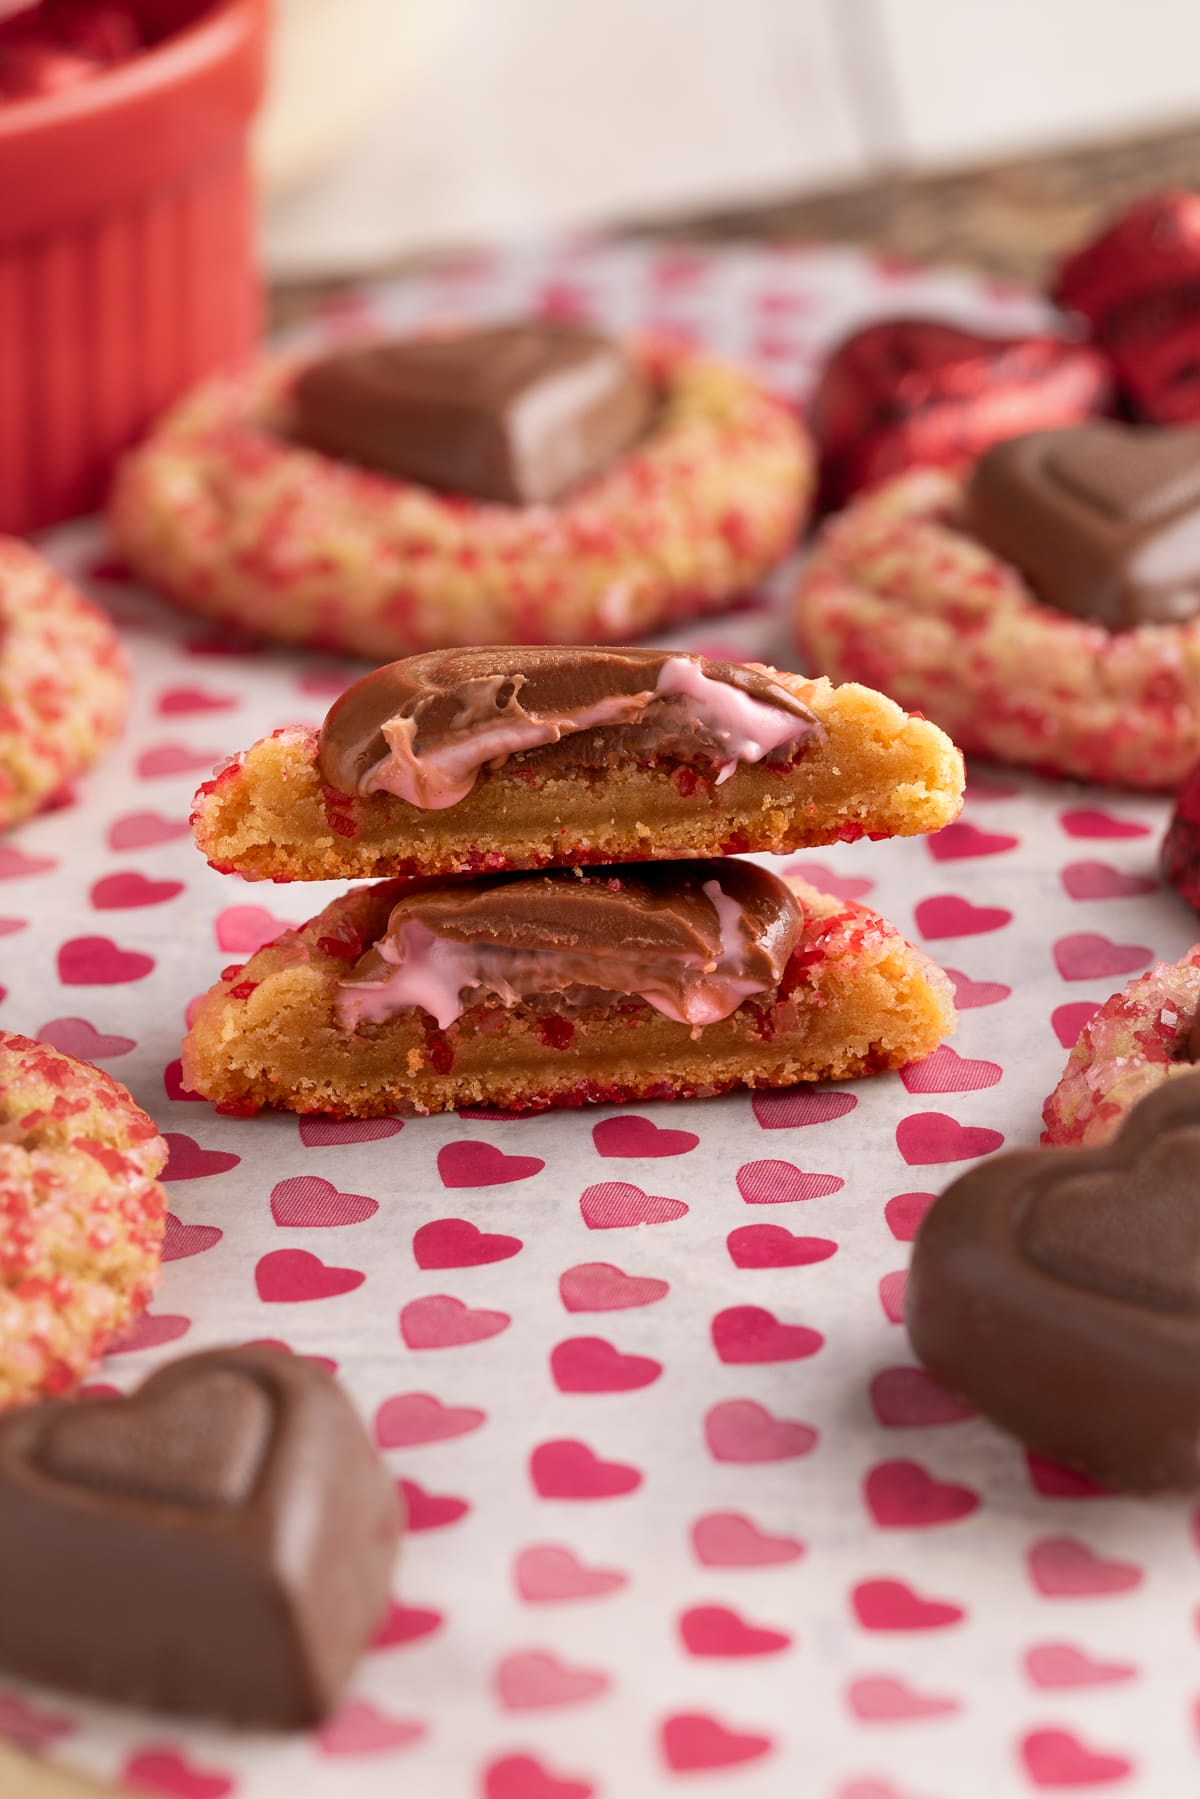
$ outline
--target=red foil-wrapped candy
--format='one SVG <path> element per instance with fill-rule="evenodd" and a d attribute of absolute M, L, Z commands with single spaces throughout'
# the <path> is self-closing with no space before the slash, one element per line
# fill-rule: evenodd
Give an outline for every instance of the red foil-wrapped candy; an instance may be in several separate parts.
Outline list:
<path fill-rule="evenodd" d="M 1186 777 L 1178 792 L 1173 813 L 1162 846 L 1161 859 L 1164 877 L 1196 911 L 1200 914 L 1200 763 Z"/>
<path fill-rule="evenodd" d="M 821 503 L 826 509 L 841 505 L 854 493 L 914 465 L 956 467 L 973 460 L 994 442 L 1030 431 L 1068 425 L 1107 410 L 1112 391 L 1104 358 L 1094 349 L 1047 336 L 1003 337 L 973 332 L 935 319 L 897 318 L 871 325 L 848 336 L 835 348 L 820 377 L 810 405 L 810 421 L 821 451 Z"/>
<path fill-rule="evenodd" d="M 1058 304 L 1084 316 L 1096 341 L 1108 352 L 1122 394 L 1136 414 L 1161 424 L 1200 422 L 1200 195 L 1176 191 L 1150 196 L 1135 203 L 1094 240 L 1062 263 L 1052 294 Z"/>

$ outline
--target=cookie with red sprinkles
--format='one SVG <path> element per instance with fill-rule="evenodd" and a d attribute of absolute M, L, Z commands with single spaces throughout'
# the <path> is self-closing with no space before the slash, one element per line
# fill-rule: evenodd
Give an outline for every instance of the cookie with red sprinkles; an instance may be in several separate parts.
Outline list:
<path fill-rule="evenodd" d="M 794 609 L 798 638 L 809 663 L 837 681 L 858 681 L 880 688 L 902 705 L 934 719 L 967 753 L 1116 787 L 1161 791 L 1173 789 L 1200 756 L 1200 618 L 1116 630 L 1040 603 L 1019 571 L 967 533 L 962 522 L 963 476 L 924 469 L 898 478 L 832 518 L 799 582 Z"/>
<path fill-rule="evenodd" d="M 128 706 L 130 681 L 126 662 L 111 621 L 29 546 L 15 539 L 0 538 L 0 831 L 35 812 L 74 777 L 91 765 L 122 730 Z"/>
<path fill-rule="evenodd" d="M 0 1410 L 42 1395 L 68 1392 L 145 1309 L 159 1271 L 168 1202 L 159 1180 L 168 1149 L 154 1124 L 119 1083 L 100 1070 L 28 1037 L 0 1030 Z"/>
<path fill-rule="evenodd" d="M 810 503 L 814 467 L 810 438 L 793 410 L 740 369 L 689 347 L 637 341 L 628 347 L 653 382 L 658 406 L 651 431 L 610 467 L 552 504 L 506 505 L 441 492 L 328 456 L 297 442 L 293 387 L 301 364 L 277 359 L 210 381 L 166 416 L 118 472 L 110 509 L 112 530 L 122 554 L 149 583 L 186 608 L 268 636 L 388 661 L 430 648 L 487 643 L 622 643 L 648 631 L 718 609 L 756 583 L 794 544 Z"/>

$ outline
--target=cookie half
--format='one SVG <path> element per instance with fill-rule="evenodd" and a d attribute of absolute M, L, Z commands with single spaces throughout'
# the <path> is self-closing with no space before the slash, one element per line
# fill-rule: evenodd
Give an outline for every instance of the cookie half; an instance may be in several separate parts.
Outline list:
<path fill-rule="evenodd" d="M 774 1087 L 893 1069 L 930 1053 L 955 1024 L 947 978 L 878 914 L 744 863 L 684 864 L 685 903 L 663 887 L 674 866 L 518 877 L 457 885 L 392 881 L 354 890 L 224 975 L 199 1004 L 182 1054 L 185 1084 L 227 1111 L 250 1112 L 265 1106 L 354 1117 L 486 1105 L 510 1110 L 713 1095 L 739 1086 Z M 549 884 L 575 892 L 590 880 L 612 897 L 609 884 L 657 882 L 667 917 L 652 892 L 639 922 L 620 918 L 601 891 L 603 917 L 588 932 L 560 908 L 532 935 L 491 907 L 482 927 L 469 930 L 461 916 L 485 887 L 499 890 L 504 909 L 517 885 Z M 613 984 L 616 946 L 623 942 L 646 952 L 621 991 L 589 991 L 583 980 Z M 531 988 L 527 970 L 560 956 L 565 944 L 595 972 L 584 976 L 567 960 Z M 499 942 L 510 959 L 477 962 L 464 972 L 461 951 Z M 684 977 L 690 966 L 730 980 L 723 994 Z M 702 918 L 695 896 L 716 885 L 715 921 Z M 445 923 L 449 894 L 458 895 L 459 917 Z M 401 981 L 388 987 L 389 971 L 402 961 Z M 741 931 L 741 961 L 726 953 Z M 752 886 L 737 885 L 736 869 L 749 870 Z M 428 935 L 453 938 L 431 949 Z M 753 877 L 780 891 L 765 895 Z M 646 965 L 657 954 L 659 978 Z"/>

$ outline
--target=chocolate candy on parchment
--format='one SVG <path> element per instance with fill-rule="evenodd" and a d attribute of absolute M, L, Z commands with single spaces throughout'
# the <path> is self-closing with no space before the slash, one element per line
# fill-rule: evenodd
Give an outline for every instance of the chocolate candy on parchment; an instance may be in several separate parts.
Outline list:
<path fill-rule="evenodd" d="M 47 1402 L 0 1418 L 0 1668 L 13 1674 L 100 1697 L 249 1724 L 300 1728 L 326 1716 L 389 1603 L 389 1578 L 402 1524 L 395 1488 L 349 1401 L 329 1375 L 305 1360 L 267 1347 L 217 1349 L 178 1360 L 158 1370 L 129 1398 Z"/>
<path fill-rule="evenodd" d="M 511 506 L 549 503 L 603 469 L 635 444 L 651 423 L 656 399 L 647 376 L 620 344 L 592 330 L 558 323 L 531 321 L 439 336 L 371 342 L 339 348 L 305 367 L 293 389 L 296 437 L 311 447 L 417 484 Z"/>
<path fill-rule="evenodd" d="M 1094 349 L 1045 336 L 1018 338 L 975 333 L 933 318 L 897 318 L 870 325 L 849 335 L 831 352 L 810 404 L 810 420 L 821 451 L 821 503 L 827 508 L 838 507 L 855 493 L 913 466 L 959 467 L 993 443 L 1017 433 L 1069 424 L 1106 410 L 1111 387 L 1103 359 Z"/>
<path fill-rule="evenodd" d="M 937 1378 L 1037 1452 L 1087 1472 L 1113 1489 L 1189 1489 L 1200 1485 L 1200 1076 L 1198 1072 L 1167 1081 L 1133 1108 L 1115 1138 L 1101 1149 L 1044 1148 L 995 1156 L 957 1179 L 937 1200 L 918 1229 L 907 1290 L 906 1321 L 916 1353 Z"/>
<path fill-rule="evenodd" d="M 1200 609 L 1200 429 L 1137 427 L 1097 421 L 1054 432 L 1033 433 L 992 447 L 975 463 L 965 490 L 963 523 L 989 549 L 1021 570 L 1042 603 L 1117 631 L 1147 624 L 1171 624 L 1191 619 Z"/>
<path fill-rule="evenodd" d="M 1087 245 L 1064 260 L 1052 288 L 1057 304 L 1083 315 L 1096 341 L 1108 354 L 1122 394 L 1136 415 L 1165 425 L 1200 421 L 1200 195 L 1172 190 L 1138 200 Z"/>

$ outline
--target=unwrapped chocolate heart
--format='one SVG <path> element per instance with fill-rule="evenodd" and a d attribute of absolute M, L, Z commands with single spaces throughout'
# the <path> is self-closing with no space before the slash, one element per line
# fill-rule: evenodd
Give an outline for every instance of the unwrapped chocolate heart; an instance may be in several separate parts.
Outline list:
<path fill-rule="evenodd" d="M 1139 427 L 1096 421 L 1051 432 L 1032 433 L 991 447 L 976 463 L 966 484 L 963 517 L 966 528 L 995 553 L 1021 570 L 1042 603 L 1100 624 L 1113 631 L 1190 619 L 1200 608 L 1200 429 Z"/>
<path fill-rule="evenodd" d="M 1090 348 L 1046 336 L 1015 338 L 976 333 L 933 319 L 897 317 L 854 332 L 834 348 L 811 400 L 810 420 L 821 451 L 822 504 L 840 506 L 850 495 L 913 466 L 962 467 L 993 443 L 1016 433 L 1065 425 L 1105 411 L 1111 388 L 1103 358 Z"/>
<path fill-rule="evenodd" d="M 272 1348 L 209 1351 L 161 1367 L 131 1398 L 49 1402 L 0 1418 L 0 1667 L 21 1676 L 108 1698 L 246 1723 L 298 1727 L 326 1717 L 389 1602 L 389 1577 L 402 1523 L 393 1482 L 341 1388 L 313 1363 Z"/>
<path fill-rule="evenodd" d="M 1167 1080 L 1133 1109 L 1115 1138 L 1100 1150 L 1048 1148 L 996 1156 L 961 1177 L 937 1199 L 919 1227 L 907 1289 L 906 1321 L 916 1352 L 938 1380 L 1042 1454 L 1083 1470 L 1115 1489 L 1149 1490 L 1200 1486 L 1200 1072 Z"/>

